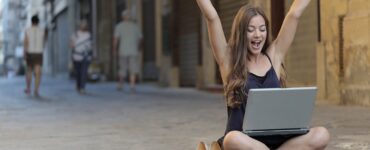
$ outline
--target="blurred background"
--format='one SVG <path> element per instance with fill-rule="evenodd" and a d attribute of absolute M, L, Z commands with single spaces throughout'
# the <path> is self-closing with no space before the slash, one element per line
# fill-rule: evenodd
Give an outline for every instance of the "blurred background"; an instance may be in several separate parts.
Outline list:
<path fill-rule="evenodd" d="M 202 16 L 195 0 L 0 0 L 0 149 L 81 149 L 194 149 L 199 141 L 213 141 L 223 135 L 226 121 L 226 111 L 220 75 L 209 44 L 205 20 Z M 370 143 L 370 40 L 370 0 L 312 0 L 300 20 L 295 38 L 285 62 L 289 87 L 306 86 L 318 86 L 317 105 L 313 119 L 313 125 L 321 125 L 327 127 L 332 135 L 332 141 L 328 149 L 370 149 Z M 125 9 L 130 9 L 132 18 L 139 24 L 143 32 L 144 44 L 140 56 L 140 66 L 138 91 L 136 95 L 125 91 L 121 92 L 116 91 L 117 62 L 112 53 L 112 44 L 115 26 L 120 20 L 120 14 Z M 31 25 L 30 19 L 34 15 L 38 15 L 41 27 L 47 29 L 48 37 L 43 57 L 43 78 L 41 84 L 41 101 L 23 94 L 25 65 L 23 59 L 23 42 L 25 29 Z M 73 74 L 71 66 L 71 50 L 69 44 L 71 35 L 78 29 L 78 22 L 82 17 L 87 19 L 92 37 L 95 56 L 89 68 L 89 80 L 95 83 L 87 85 L 87 95 L 79 95 L 74 91 Z M 241 6 L 247 3 L 255 3 L 263 8 L 270 20 L 272 37 L 276 37 L 285 15 L 293 0 L 212 0 L 222 22 L 226 38 L 229 37 L 233 17 Z"/>
<path fill-rule="evenodd" d="M 89 28 L 93 36 L 94 46 L 97 56 L 92 63 L 101 73 L 101 80 L 116 80 L 117 66 L 116 60 L 112 58 L 112 40 L 114 27 L 120 20 L 120 13 L 125 9 L 130 9 L 132 17 L 141 26 L 144 36 L 144 49 L 141 54 L 140 82 L 153 81 L 163 86 L 174 87 L 193 87 L 201 89 L 221 89 L 220 76 L 208 43 L 206 27 L 195 1 L 191 0 L 109 0 L 103 1 L 89 0 L 1 0 L 0 55 L 0 73 L 4 76 L 22 75 L 24 71 L 23 56 L 23 48 L 24 28 L 30 25 L 30 17 L 37 14 L 40 18 L 41 25 L 49 31 L 47 43 L 47 49 L 44 54 L 43 73 L 53 76 L 69 74 L 72 68 L 69 68 L 71 51 L 68 45 L 71 33 L 77 30 L 77 23 L 80 18 L 88 18 Z M 323 0 L 312 0 L 301 19 L 295 40 L 286 60 L 288 76 L 288 86 L 318 86 L 320 100 L 336 103 L 370 105 L 370 77 L 369 22 L 369 2 L 365 0 L 341 0 L 337 1 Z M 233 17 L 240 6 L 248 2 L 260 4 L 264 9 L 270 18 L 273 38 L 277 35 L 285 14 L 293 0 L 283 0 L 279 1 L 269 0 L 260 1 L 254 0 L 214 0 L 214 4 L 218 11 L 227 37 L 228 37 Z"/>

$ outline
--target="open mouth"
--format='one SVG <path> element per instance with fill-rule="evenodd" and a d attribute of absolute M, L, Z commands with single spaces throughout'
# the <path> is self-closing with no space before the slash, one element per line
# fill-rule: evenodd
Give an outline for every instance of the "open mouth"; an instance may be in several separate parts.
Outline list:
<path fill-rule="evenodd" d="M 253 49 L 259 49 L 261 45 L 262 41 L 251 41 L 251 45 Z"/>

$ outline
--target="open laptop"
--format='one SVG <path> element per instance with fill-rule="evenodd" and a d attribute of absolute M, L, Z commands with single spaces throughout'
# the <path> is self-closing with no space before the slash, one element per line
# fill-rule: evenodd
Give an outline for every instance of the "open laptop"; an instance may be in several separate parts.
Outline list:
<path fill-rule="evenodd" d="M 250 89 L 248 96 L 243 125 L 243 132 L 252 137 L 260 136 L 279 135 L 299 135 L 307 133 L 309 130 L 309 125 L 313 111 L 315 102 L 317 87 L 302 87 L 300 88 L 277 88 L 255 89 Z"/>

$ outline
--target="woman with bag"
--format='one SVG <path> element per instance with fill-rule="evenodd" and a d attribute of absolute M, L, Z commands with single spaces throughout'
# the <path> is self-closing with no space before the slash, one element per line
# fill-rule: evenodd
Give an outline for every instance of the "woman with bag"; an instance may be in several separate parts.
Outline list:
<path fill-rule="evenodd" d="M 76 83 L 76 90 L 81 94 L 85 94 L 85 85 L 87 80 L 88 68 L 90 62 L 92 57 L 91 35 L 88 29 L 87 20 L 81 20 L 79 25 L 79 29 L 72 35 L 71 39 L 71 43 L 70 45 L 72 49 L 72 58 L 75 71 Z"/>

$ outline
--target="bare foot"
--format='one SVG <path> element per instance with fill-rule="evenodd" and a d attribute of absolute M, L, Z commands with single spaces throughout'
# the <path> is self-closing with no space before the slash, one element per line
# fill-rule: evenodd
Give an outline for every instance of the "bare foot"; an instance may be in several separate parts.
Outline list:
<path fill-rule="evenodd" d="M 30 88 L 29 90 L 28 88 L 24 90 L 24 93 L 27 95 L 31 94 L 30 93 Z"/>
<path fill-rule="evenodd" d="M 41 98 L 40 94 L 36 91 L 35 90 L 34 95 L 36 98 Z"/>

